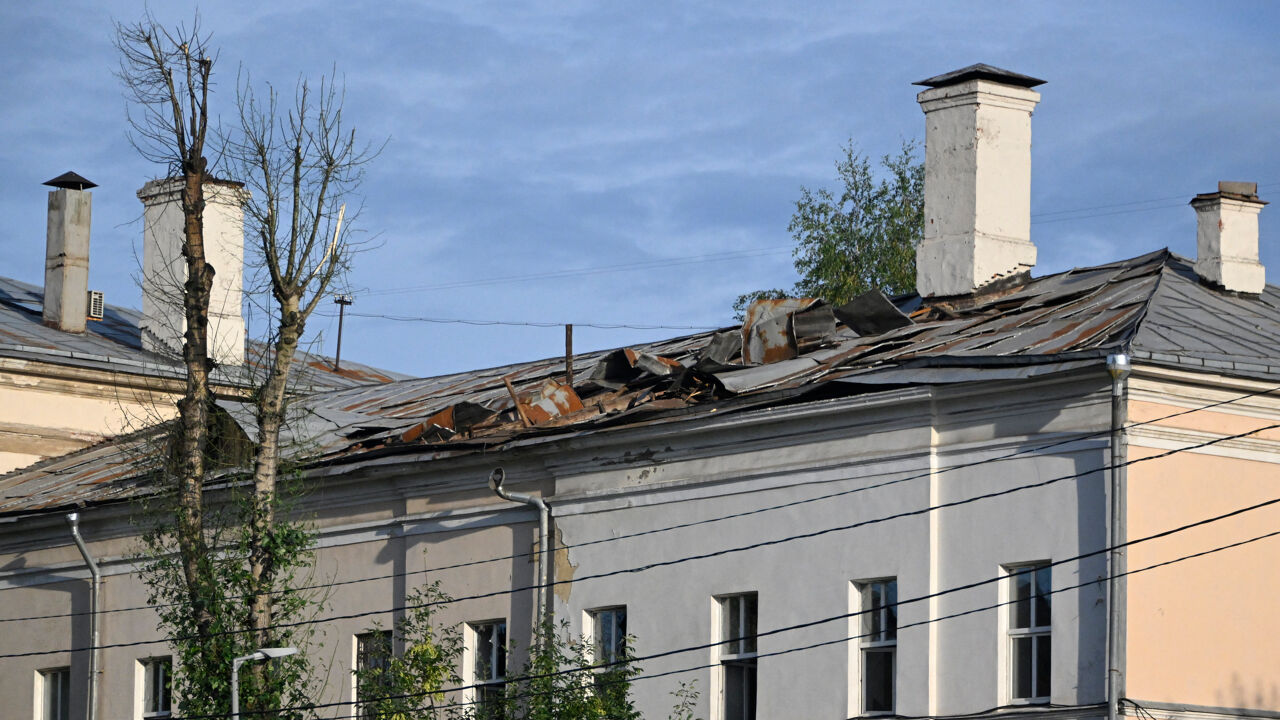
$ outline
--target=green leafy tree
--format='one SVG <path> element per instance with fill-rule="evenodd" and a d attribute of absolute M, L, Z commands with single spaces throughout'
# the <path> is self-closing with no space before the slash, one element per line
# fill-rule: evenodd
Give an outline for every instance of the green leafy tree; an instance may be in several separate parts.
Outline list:
<path fill-rule="evenodd" d="M 433 720 L 464 717 L 468 712 L 452 706 L 442 690 L 462 684 L 458 669 L 462 656 L 463 644 L 460 631 L 455 627 L 438 627 L 435 618 L 436 611 L 452 600 L 436 583 L 413 590 L 405 604 L 411 609 L 397 620 L 389 643 L 382 650 L 385 655 L 371 659 L 369 666 L 355 670 L 361 717 L 383 720 Z M 397 655 L 391 649 L 402 646 L 403 652 Z"/>
<path fill-rule="evenodd" d="M 525 664 L 516 676 L 508 679 L 503 700 L 481 707 L 477 716 L 488 720 L 636 720 L 640 717 L 630 696 L 630 681 L 641 671 L 634 662 L 625 659 L 609 666 L 593 668 L 595 649 L 587 638 L 571 636 L 566 622 L 557 628 L 544 624 L 535 640 Z"/>
<path fill-rule="evenodd" d="M 739 318 L 754 300 L 788 297 L 819 297 L 838 305 L 874 288 L 891 295 L 913 291 L 915 284 L 915 248 L 923 234 L 924 167 L 914 142 L 904 141 L 899 154 L 882 156 L 883 178 L 876 179 L 870 159 L 856 150 L 851 140 L 843 149 L 843 158 L 835 164 L 841 185 L 837 192 L 823 188 L 813 191 L 803 187 L 788 229 L 796 243 L 794 265 L 801 278 L 791 290 L 776 289 L 756 291 L 739 296 L 733 307 Z"/>

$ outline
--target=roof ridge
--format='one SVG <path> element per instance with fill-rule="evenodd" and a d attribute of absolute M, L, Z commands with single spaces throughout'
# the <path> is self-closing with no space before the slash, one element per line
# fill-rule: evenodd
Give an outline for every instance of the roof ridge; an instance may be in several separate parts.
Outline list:
<path fill-rule="evenodd" d="M 1169 263 L 1175 259 L 1174 254 L 1166 247 L 1149 254 L 1153 256 L 1160 256 L 1161 269 L 1155 275 L 1155 281 L 1150 292 L 1142 303 L 1138 317 L 1131 323 L 1128 334 L 1119 343 L 1121 350 L 1126 354 L 1131 356 L 1133 352 L 1133 343 L 1147 318 L 1153 301 L 1162 286 L 1166 270 L 1170 271 Z"/>

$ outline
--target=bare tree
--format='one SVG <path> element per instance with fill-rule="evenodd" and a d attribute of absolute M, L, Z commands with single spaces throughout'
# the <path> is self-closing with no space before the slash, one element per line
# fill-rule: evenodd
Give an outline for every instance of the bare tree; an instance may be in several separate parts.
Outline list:
<path fill-rule="evenodd" d="M 214 61 L 198 22 L 167 31 L 149 15 L 137 24 L 117 26 L 116 43 L 121 56 L 121 77 L 132 100 L 129 118 L 136 148 L 181 183 L 186 278 L 182 285 L 185 330 L 182 354 L 188 376 L 165 476 L 172 478 L 178 505 L 175 522 L 148 535 L 153 561 L 144 575 L 155 600 L 170 603 L 160 616 L 181 656 L 181 694 L 186 713 L 222 713 L 230 660 L 247 649 L 285 643 L 293 633 L 278 615 L 304 613 L 306 600 L 288 587 L 297 569 L 310 559 L 311 534 L 283 509 L 277 480 L 284 460 L 280 439 L 290 401 L 290 376 L 310 315 L 346 268 L 354 250 L 346 202 L 377 150 L 361 143 L 342 119 L 343 92 L 330 78 L 321 78 L 317 92 L 305 80 L 298 83 L 292 102 L 282 109 L 273 87 L 257 96 L 246 74 L 237 85 L 237 123 L 210 135 L 210 87 Z M 223 169 L 245 185 L 245 222 L 272 320 L 264 361 L 243 378 L 255 407 L 257 426 L 250 471 L 252 489 L 229 517 L 234 527 L 217 518 L 202 490 L 229 418 L 211 406 L 209 316 L 214 268 L 206 262 L 204 235 L 205 184 L 214 180 L 206 154 L 221 158 Z M 278 706 L 284 696 L 303 698 L 305 658 L 250 666 L 245 688 L 246 708 Z M 176 540 L 176 556 L 164 544 Z"/>
<path fill-rule="evenodd" d="M 190 25 L 167 31 L 149 15 L 138 23 L 116 25 L 116 46 L 121 58 L 119 75 L 133 101 L 129 116 L 134 146 L 146 158 L 165 166 L 168 176 L 180 180 L 184 235 L 182 249 L 187 271 L 182 293 L 185 323 L 182 358 L 186 368 L 185 392 L 178 404 L 179 416 L 170 471 L 176 481 L 178 504 L 175 534 L 194 623 L 201 636 L 211 634 L 212 614 L 206 564 L 209 557 L 203 526 L 203 490 L 209 434 L 210 372 L 208 325 L 211 287 L 215 270 L 206 261 L 203 231 L 204 184 L 212 178 L 205 148 L 209 132 L 209 88 L 215 58 L 208 52 L 207 35 L 201 33 L 198 16 Z"/>
<path fill-rule="evenodd" d="M 247 232 L 253 236 L 262 274 L 272 301 L 272 348 L 255 393 L 258 431 L 253 470 L 254 492 L 261 505 L 251 527 L 253 552 L 249 572 L 262 589 L 251 606 L 252 623 L 262 643 L 273 620 L 268 594 L 276 571 L 267 538 L 275 521 L 272 508 L 281 460 L 280 434 L 288 410 L 290 372 L 312 312 L 347 266 L 356 245 L 350 240 L 350 224 L 343 225 L 348 195 L 361 183 L 365 166 L 377 151 L 358 141 L 355 130 L 343 126 L 343 93 L 331 78 L 322 78 L 315 94 L 307 81 L 299 81 L 289 110 L 281 112 L 278 93 L 268 84 L 261 100 L 246 77 L 238 86 L 239 125 L 225 143 L 228 159 L 251 193 L 246 209 Z"/>

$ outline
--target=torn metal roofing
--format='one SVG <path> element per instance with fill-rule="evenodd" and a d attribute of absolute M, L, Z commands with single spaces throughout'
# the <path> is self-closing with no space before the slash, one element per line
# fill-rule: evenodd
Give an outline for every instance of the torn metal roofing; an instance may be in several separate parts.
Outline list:
<path fill-rule="evenodd" d="M 142 350 L 140 330 L 141 313 L 136 310 L 107 304 L 101 321 L 89 320 L 85 333 L 68 333 L 42 324 L 43 291 L 40 287 L 9 278 L 0 277 L 0 356 L 33 362 L 147 376 L 172 378 L 183 377 L 184 371 L 178 359 Z M 407 379 L 405 375 L 349 362 L 335 372 L 331 358 L 300 352 L 294 380 L 300 391 L 313 392 Z M 250 341 L 246 346 L 247 365 L 243 368 L 226 368 L 214 379 L 229 385 L 237 385 L 239 372 L 263 368 L 264 355 L 269 349 L 261 343 Z"/>
<path fill-rule="evenodd" d="M 1018 379 L 1087 366 L 1114 352 L 1127 352 L 1140 361 L 1255 378 L 1280 379 L 1280 291 L 1269 285 L 1261 296 L 1239 296 L 1203 285 L 1189 262 L 1164 250 L 1129 260 L 1006 283 L 968 297 L 925 301 L 914 295 L 891 299 L 871 295 L 836 309 L 814 299 L 767 302 L 751 311 L 743 326 L 608 351 L 575 355 L 573 386 L 566 384 L 564 357 L 455 374 L 319 392 L 301 400 L 290 432 L 304 443 L 306 461 L 319 465 L 356 465 L 374 457 L 403 453 L 436 458 L 502 449 L 605 429 L 693 418 L 841 394 L 867 393 L 886 386 Z M 30 512 L 56 501 L 48 493 L 57 483 L 64 503 L 119 497 L 116 483 L 103 481 L 119 470 L 101 446 L 43 463 L 0 479 L 0 514 Z M 62 480 L 50 480 L 50 467 L 72 462 L 75 472 L 59 467 Z M 243 425 L 252 422 L 243 410 L 229 410 Z"/>

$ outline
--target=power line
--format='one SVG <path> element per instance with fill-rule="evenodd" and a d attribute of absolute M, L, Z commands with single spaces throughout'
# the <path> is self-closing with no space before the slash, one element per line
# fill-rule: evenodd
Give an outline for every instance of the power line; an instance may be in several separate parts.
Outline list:
<path fill-rule="evenodd" d="M 882 523 L 901 518 L 925 515 L 934 511 L 961 506 L 1026 490 L 1045 487 L 1062 481 L 1169 457 L 1181 453 L 1252 435 L 1280 427 L 1280 422 L 1244 432 L 1212 439 L 1111 465 L 1105 465 L 1093 470 L 1060 476 L 1032 483 L 1020 485 L 962 499 L 833 527 L 692 555 L 560 580 L 457 597 L 450 600 L 413 604 L 275 624 L 264 629 L 279 629 L 305 626 L 340 620 L 347 620 L 459 602 L 514 594 L 522 592 L 630 574 L 738 553 Z M 88 650 L 118 648 L 167 643 L 171 639 L 159 639 L 44 651 L 0 654 L 0 659 L 39 656 Z M 224 630 L 207 637 L 243 634 L 265 628 Z M 1280 497 L 1235 512 L 1244 512 L 1280 503 Z M 181 636 L 175 640 L 198 639 L 202 636 Z"/>
<path fill-rule="evenodd" d="M 741 638 L 726 638 L 605 663 L 577 666 L 521 677 L 508 678 L 506 682 L 524 682 L 613 667 L 710 649 Z M 1053 595 L 1103 583 L 1112 578 L 1126 577 L 1246 545 L 1280 535 L 1277 530 L 1233 543 L 1218 546 L 1139 568 L 1105 575 L 1071 585 L 1051 589 L 1048 594 Z M 1280 502 L 1279 496 L 1263 503 L 1204 519 L 1137 539 L 1048 563 L 1039 567 L 1056 567 L 1216 522 Z M 874 610 L 864 609 L 803 622 L 755 633 L 755 640 L 861 616 Z M 1001 573 L 993 577 L 898 601 L 894 608 L 1009 580 L 1014 573 Z M 924 626 L 1013 605 L 1019 600 L 1012 598 L 1004 601 L 911 623 L 896 625 L 898 630 Z M 873 633 L 863 633 L 755 654 L 756 659 L 779 656 L 852 641 L 868 637 Z M 481 687 L 480 683 L 404 694 L 381 696 L 370 700 L 407 699 L 432 694 L 464 691 Z M 713 662 L 657 673 L 637 675 L 626 681 L 650 679 L 718 667 L 721 663 Z M 348 701 L 276 709 L 268 712 L 296 710 L 312 710 L 350 705 Z M 174 716 L 173 720 L 205 720 L 219 716 L 192 715 Z M 436 705 L 435 709 L 468 706 L 480 701 L 466 701 L 447 705 Z M 511 698 L 534 697 L 537 692 Z"/>
<path fill-rule="evenodd" d="M 490 278 L 467 280 L 435 284 L 371 290 L 363 294 L 372 296 L 431 291 L 548 279 L 557 279 L 641 269 L 657 269 L 694 264 L 711 261 L 739 259 L 769 255 L 792 250 L 792 245 L 753 249 L 668 258 L 610 265 Z"/>
<path fill-rule="evenodd" d="M 794 250 L 794 246 L 789 245 L 675 257 L 599 266 L 488 278 L 480 278 L 442 283 L 386 288 L 366 291 L 361 295 L 374 296 L 423 292 L 550 279 L 557 279 L 642 269 L 656 269 L 702 263 L 765 256 Z M 1035 224 L 1088 219 L 1111 215 L 1186 206 L 1187 196 L 1180 195 L 1035 213 L 1030 216 Z M 1127 208 L 1154 203 L 1169 203 L 1177 200 L 1184 202 L 1149 208 L 1139 208 L 1117 212 L 1097 213 L 1050 220 L 1035 219 L 1119 208 Z M 1263 183 L 1260 188 L 1280 186 L 1280 183 Z"/>
<path fill-rule="evenodd" d="M 351 312 L 346 314 L 366 318 L 381 319 L 400 322 L 418 322 L 440 324 L 459 324 L 477 326 L 517 326 L 547 328 L 554 327 L 558 328 L 570 324 L 576 327 L 586 327 L 598 329 L 671 330 L 693 330 L 702 331 L 718 329 L 722 326 L 686 326 L 672 325 L 575 322 L 570 323 L 554 322 L 485 320 L 476 320 L 406 316 L 370 313 Z M 320 312 L 320 316 L 332 316 Z"/>
<path fill-rule="evenodd" d="M 1119 203 L 1092 206 L 1070 209 L 1032 213 L 1031 218 L 1078 213 L 1096 210 L 1104 210 L 1142 205 L 1158 202 L 1169 202 L 1177 200 L 1184 201 L 1176 207 L 1185 206 L 1188 202 L 1186 195 L 1178 195 Z M 1257 187 L 1262 188 L 1280 186 L 1280 183 L 1260 183 Z M 1097 216 L 1084 216 L 1088 218 Z"/>
<path fill-rule="evenodd" d="M 799 506 L 878 489 L 963 469 L 968 469 L 1072 444 L 1085 440 L 1110 435 L 1111 429 L 1075 434 L 1068 438 L 1014 451 L 998 456 L 944 467 L 869 485 L 865 485 L 815 496 L 723 515 L 569 544 L 562 544 L 562 548 L 568 550 L 641 537 L 710 524 Z M 527 558 L 535 558 L 541 554 L 541 549 L 468 561 L 418 570 L 372 576 L 287 589 L 288 592 L 300 592 L 459 569 L 497 562 Z M 1280 385 L 1259 390 L 1168 414 L 1159 417 L 1125 424 L 1122 429 L 1127 430 L 1203 411 L 1280 391 Z M 88 615 L 90 611 L 9 618 L 0 618 L 0 623 L 30 620 L 50 619 Z M 116 613 L 172 607 L 179 603 L 145 605 L 95 611 L 100 614 Z M 896 475 L 896 470 L 877 473 L 860 475 L 858 479 Z M 251 596 L 245 595 L 231 598 L 244 599 Z M 274 591 L 266 594 L 277 594 L 285 591 Z"/>

